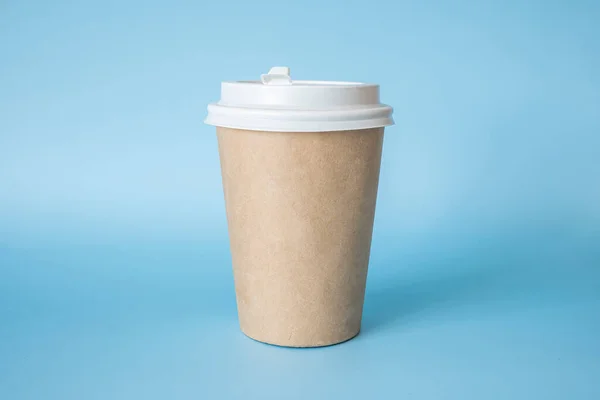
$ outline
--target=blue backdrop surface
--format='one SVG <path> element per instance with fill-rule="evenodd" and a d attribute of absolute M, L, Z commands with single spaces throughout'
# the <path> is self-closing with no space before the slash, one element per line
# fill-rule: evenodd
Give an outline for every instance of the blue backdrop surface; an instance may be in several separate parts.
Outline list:
<path fill-rule="evenodd" d="M 592 1 L 303 1 L 23 1 L 0 1 L 0 399 L 92 399 L 278 398 L 547 399 L 600 399 L 600 24 L 600 3 Z M 202 124 L 206 103 L 218 99 L 221 80 L 255 79 L 273 65 L 289 65 L 295 78 L 379 82 L 383 101 L 395 107 L 396 126 L 387 129 L 362 333 L 354 340 L 338 346 L 308 350 L 283 349 L 245 339 L 238 329 L 216 141 L 213 128 Z"/>

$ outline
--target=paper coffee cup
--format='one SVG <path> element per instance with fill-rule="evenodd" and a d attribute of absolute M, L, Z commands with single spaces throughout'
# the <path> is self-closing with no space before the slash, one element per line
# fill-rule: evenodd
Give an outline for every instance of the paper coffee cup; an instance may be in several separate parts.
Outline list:
<path fill-rule="evenodd" d="M 288 68 L 274 68 L 259 81 L 223 82 L 220 102 L 209 105 L 208 124 L 217 126 L 217 130 L 240 327 L 247 336 L 259 341 L 282 346 L 313 347 L 340 343 L 357 335 L 360 330 L 380 166 L 384 126 L 393 124 L 390 107 L 379 103 L 379 89 L 377 85 L 344 82 L 290 81 Z"/>

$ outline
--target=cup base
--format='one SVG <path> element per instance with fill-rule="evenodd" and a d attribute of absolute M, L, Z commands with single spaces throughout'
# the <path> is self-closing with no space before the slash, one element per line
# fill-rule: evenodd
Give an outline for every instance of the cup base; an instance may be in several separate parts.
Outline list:
<path fill-rule="evenodd" d="M 248 338 L 256 342 L 273 346 L 277 347 L 290 348 L 313 348 L 328 347 L 333 346 L 347 342 L 357 337 L 360 333 L 360 329 L 356 332 L 349 336 L 339 340 L 331 341 L 327 341 L 311 343 L 285 343 L 267 340 L 254 337 L 246 332 L 242 329 L 240 329 L 243 334 Z"/>

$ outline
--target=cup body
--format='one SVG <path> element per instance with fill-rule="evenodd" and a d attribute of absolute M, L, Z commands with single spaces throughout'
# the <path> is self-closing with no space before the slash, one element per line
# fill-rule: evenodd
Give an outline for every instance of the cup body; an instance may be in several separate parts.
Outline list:
<path fill-rule="evenodd" d="M 253 339 L 275 345 L 295 347 L 315 347 L 340 343 L 357 335 L 360 329 L 378 185 L 384 128 L 323 132 L 273 132 L 217 127 L 217 132 L 239 319 L 241 331 Z"/>

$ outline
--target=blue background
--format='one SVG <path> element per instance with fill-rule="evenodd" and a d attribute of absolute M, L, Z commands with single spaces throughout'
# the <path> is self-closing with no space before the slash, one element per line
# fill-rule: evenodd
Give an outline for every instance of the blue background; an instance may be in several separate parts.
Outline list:
<path fill-rule="evenodd" d="M 285 1 L 5 1 L 0 2 L 0 399 L 86 399 L 295 398 L 528 399 L 600 399 L 600 72 L 600 3 L 593 1 Z M 216 141 L 213 128 L 202 124 L 206 103 L 218 99 L 221 80 L 254 79 L 274 65 L 289 65 L 294 78 L 380 82 L 383 102 L 394 106 L 397 125 L 387 130 L 362 334 L 344 345 L 312 350 L 283 349 L 245 339 L 238 329 Z"/>

